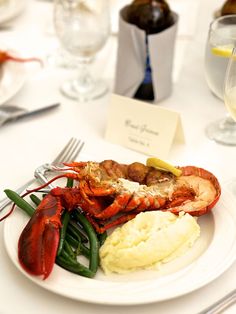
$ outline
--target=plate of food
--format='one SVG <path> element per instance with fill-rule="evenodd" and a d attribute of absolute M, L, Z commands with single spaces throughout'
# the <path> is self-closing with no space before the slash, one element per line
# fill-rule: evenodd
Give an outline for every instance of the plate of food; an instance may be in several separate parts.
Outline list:
<path fill-rule="evenodd" d="M 58 186 L 39 199 L 32 195 L 46 186 L 34 187 L 26 193 L 24 200 L 37 204 L 37 210 L 31 205 L 25 209 L 25 203 L 10 190 L 6 190 L 7 195 L 16 202 L 18 206 L 26 210 L 27 214 L 17 208 L 7 218 L 4 223 L 4 241 L 9 257 L 20 272 L 36 284 L 54 293 L 77 300 L 93 303 L 112 305 L 125 305 L 144 304 L 168 300 L 188 293 L 200 288 L 214 280 L 230 267 L 236 256 L 236 223 L 235 202 L 227 192 L 222 190 L 216 177 L 208 171 L 195 166 L 175 167 L 155 158 L 148 158 L 146 165 L 138 162 L 126 165 L 110 160 L 99 162 L 76 162 L 66 165 L 63 172 L 52 178 L 50 182 L 56 182 Z"/>
<path fill-rule="evenodd" d="M 22 57 L 20 53 L 12 48 L 8 48 L 3 44 L 1 44 L 0 55 L 0 105 L 4 103 L 14 96 L 23 86 L 27 77 L 27 73 L 25 63 L 32 62 L 36 62 L 42 66 L 42 62 L 39 58 L 31 57 Z"/>

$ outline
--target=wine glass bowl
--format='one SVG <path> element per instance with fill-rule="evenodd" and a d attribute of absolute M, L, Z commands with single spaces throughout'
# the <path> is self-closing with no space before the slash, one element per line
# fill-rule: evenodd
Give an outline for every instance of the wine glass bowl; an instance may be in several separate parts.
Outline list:
<path fill-rule="evenodd" d="M 223 100 L 223 96 L 224 80 L 227 66 L 232 50 L 236 36 L 236 15 L 231 15 L 229 16 L 223 16 L 215 20 L 211 23 L 206 46 L 205 59 L 205 68 L 206 80 L 210 89 L 214 95 Z"/>
<path fill-rule="evenodd" d="M 232 50 L 232 53 L 229 60 L 226 72 L 224 84 L 224 102 L 227 110 L 232 119 L 232 121 L 235 121 L 232 129 L 231 130 L 231 136 L 234 140 L 236 144 L 236 41 Z M 229 183 L 229 188 L 233 195 L 236 196 L 236 181 L 235 176 Z"/>
<path fill-rule="evenodd" d="M 227 15 L 218 18 L 213 21 L 210 26 L 206 47 L 205 56 L 205 71 L 207 84 L 212 93 L 223 102 L 224 98 L 224 83 L 227 67 L 236 39 L 236 15 Z M 236 128 L 236 123 L 229 115 L 218 121 L 213 122 L 207 126 L 206 131 L 207 136 L 218 143 L 228 145 L 236 145 L 236 139 L 234 135 Z"/>
<path fill-rule="evenodd" d="M 232 54 L 229 61 L 226 73 L 224 85 L 224 99 L 225 105 L 228 111 L 232 118 L 236 121 L 236 46 L 232 49 Z M 236 127 L 235 129 L 235 140 L 236 138 Z"/>
<path fill-rule="evenodd" d="M 78 68 L 78 77 L 64 83 L 61 88 L 62 92 L 71 99 L 86 100 L 95 99 L 103 95 L 108 91 L 108 88 L 104 81 L 94 79 L 90 74 L 89 67 L 96 55 L 104 46 L 108 38 L 110 31 L 110 25 L 108 1 L 106 0 L 98 0 L 94 1 L 88 0 L 54 0 L 54 23 L 57 36 L 64 50 L 76 61 Z"/>

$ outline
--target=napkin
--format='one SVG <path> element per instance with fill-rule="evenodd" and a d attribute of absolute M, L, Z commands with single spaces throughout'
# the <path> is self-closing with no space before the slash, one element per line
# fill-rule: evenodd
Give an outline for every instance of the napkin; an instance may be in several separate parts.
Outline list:
<path fill-rule="evenodd" d="M 126 6 L 120 12 L 118 42 L 118 49 L 116 69 L 115 85 L 114 90 L 117 94 L 129 97 L 133 97 L 136 91 L 143 80 L 145 73 L 146 52 L 145 37 L 145 32 L 134 25 L 125 21 Z M 154 34 L 148 36 L 150 59 L 150 63 L 152 70 L 153 87 L 155 96 L 154 103 L 158 102 L 171 94 L 172 86 L 172 70 L 173 64 L 175 43 L 178 21 L 178 15 L 173 13 L 175 21 L 173 25 L 160 33 Z"/>

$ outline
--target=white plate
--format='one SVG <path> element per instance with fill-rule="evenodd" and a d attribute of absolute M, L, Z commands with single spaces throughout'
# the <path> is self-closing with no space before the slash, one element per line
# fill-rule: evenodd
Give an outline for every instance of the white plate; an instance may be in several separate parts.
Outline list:
<path fill-rule="evenodd" d="M 24 63 L 14 62 L 8 61 L 3 64 L 0 68 L 0 105 L 4 103 L 14 96 L 23 86 L 25 82 L 26 78 L 26 72 Z M 14 56 L 18 54 L 14 52 Z"/>
<path fill-rule="evenodd" d="M 0 24 L 3 24 L 9 21 L 17 16 L 22 12 L 26 5 L 27 1 L 28 0 L 0 0 Z"/>
<path fill-rule="evenodd" d="M 164 265 L 161 271 L 143 271 L 137 272 L 127 275 L 119 275 L 105 276 L 100 270 L 94 279 L 90 279 L 73 274 L 55 265 L 53 271 L 47 280 L 43 280 L 37 277 L 28 275 L 20 266 L 18 262 L 17 251 L 17 244 L 19 236 L 28 219 L 26 215 L 17 209 L 5 222 L 4 227 L 4 240 L 6 248 L 10 258 L 15 265 L 25 276 L 38 285 L 57 294 L 65 296 L 69 298 L 92 303 L 96 303 L 118 305 L 127 305 L 142 304 L 166 300 L 183 295 L 200 288 L 207 284 L 222 274 L 234 261 L 236 257 L 236 220 L 235 201 L 228 195 L 224 192 L 220 200 L 212 213 L 199 218 L 199 222 L 201 226 L 201 234 L 199 239 L 194 246 L 184 256 Z"/>

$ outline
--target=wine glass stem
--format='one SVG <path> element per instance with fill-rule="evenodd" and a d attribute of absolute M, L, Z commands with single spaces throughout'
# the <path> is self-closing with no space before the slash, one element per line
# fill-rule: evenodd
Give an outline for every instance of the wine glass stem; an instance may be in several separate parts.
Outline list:
<path fill-rule="evenodd" d="M 90 72 L 90 67 L 92 60 L 90 59 L 83 62 L 79 62 L 78 65 L 78 74 L 77 78 L 74 82 L 74 88 L 80 93 L 86 93 L 93 88 L 94 82 Z"/>
<path fill-rule="evenodd" d="M 227 113 L 226 117 L 223 122 L 221 126 L 222 128 L 231 130 L 235 130 L 236 128 L 236 123 L 230 115 L 231 114 Z"/>

